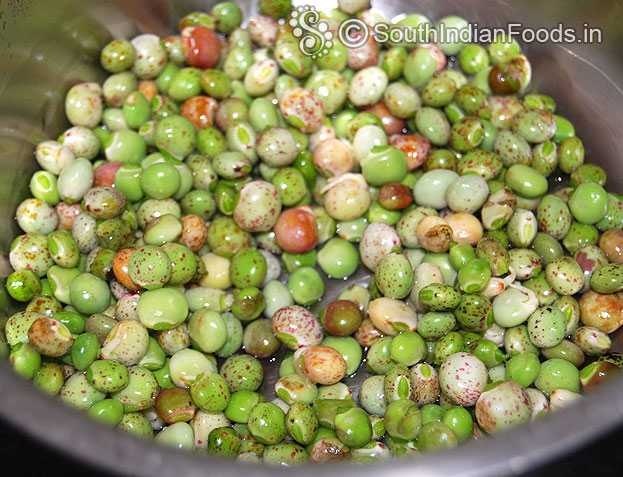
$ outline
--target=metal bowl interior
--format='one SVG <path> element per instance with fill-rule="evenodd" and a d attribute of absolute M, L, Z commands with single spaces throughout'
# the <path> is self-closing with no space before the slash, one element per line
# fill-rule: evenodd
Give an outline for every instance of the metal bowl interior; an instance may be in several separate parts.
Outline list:
<path fill-rule="evenodd" d="M 192 10 L 208 10 L 213 2 L 161 0 L 112 0 L 104 3 L 93 0 L 28 0 L 0 4 L 0 12 L 4 25 L 0 33 L 3 73 L 0 77 L 0 228 L 0 278 L 12 272 L 8 260 L 9 243 L 19 232 L 13 218 L 16 205 L 27 196 L 28 181 L 36 166 L 32 153 L 38 141 L 56 137 L 67 125 L 63 112 L 63 98 L 70 86 L 82 81 L 103 79 L 105 73 L 98 67 L 98 52 L 112 37 L 130 38 L 141 31 L 162 34 L 173 31 L 178 18 Z M 571 5 L 563 0 L 513 2 L 509 0 L 418 0 L 373 0 L 372 4 L 390 18 L 401 13 L 419 11 L 435 21 L 448 14 L 458 14 L 472 22 L 491 27 L 518 21 L 527 27 L 552 27 L 559 23 L 580 31 L 585 23 L 603 30 L 602 44 L 523 44 L 533 66 L 533 90 L 554 96 L 562 113 L 572 120 L 585 145 L 587 160 L 603 166 L 608 171 L 608 189 L 623 191 L 623 168 L 617 167 L 623 152 L 619 131 L 623 116 L 623 60 L 618 49 L 623 38 L 623 5 L 616 0 L 589 0 Z M 215 470 L 221 475 L 244 475 L 285 474 L 288 470 L 246 465 L 164 448 L 105 427 L 35 390 L 31 384 L 18 378 L 5 363 L 0 363 L 0 385 L 3 395 L 1 417 L 66 454 L 111 472 L 135 475 L 165 475 L 181 473 L 190 477 Z M 623 378 L 604 385 L 571 408 L 534 423 L 481 442 L 475 441 L 453 450 L 384 464 L 382 472 L 387 475 L 490 475 L 519 474 L 576 449 L 623 423 Z M 379 474 L 378 466 L 350 467 L 331 465 L 322 472 L 368 475 Z M 0 287 L 0 319 L 8 317 L 17 307 Z M 274 362 L 268 364 L 264 392 L 270 395 L 278 369 Z M 328 279 L 326 301 L 334 298 L 347 284 Z M 247 18 L 257 11 L 254 0 L 237 0 Z M 320 8 L 335 7 L 335 1 L 305 1 Z M 623 335 L 619 332 L 614 336 L 615 348 L 623 351 Z M 299 475 L 317 474 L 317 468 L 304 467 L 296 470 Z M 349 282 L 367 280 L 368 274 L 361 269 Z M 361 371 L 350 383 L 356 389 L 365 375 Z"/>

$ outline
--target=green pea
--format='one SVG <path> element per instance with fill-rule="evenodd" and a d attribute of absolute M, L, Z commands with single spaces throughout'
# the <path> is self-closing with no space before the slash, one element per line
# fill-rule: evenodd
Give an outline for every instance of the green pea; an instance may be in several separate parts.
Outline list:
<path fill-rule="evenodd" d="M 460 304 L 461 294 L 449 285 L 435 283 L 426 286 L 420 290 L 418 297 L 421 304 L 432 311 L 445 311 L 454 309 Z"/>
<path fill-rule="evenodd" d="M 179 188 L 181 183 L 181 178 L 177 169 L 172 165 L 165 162 L 161 162 L 150 165 L 140 176 L 140 185 L 143 192 L 149 197 L 157 199 L 164 199 L 173 196 Z"/>
<path fill-rule="evenodd" d="M 224 181 L 220 181 L 216 187 L 214 195 L 216 206 L 221 214 L 230 216 L 232 215 L 239 197 L 239 192 L 232 186 Z"/>
<path fill-rule="evenodd" d="M 170 425 L 161 430 L 159 434 L 157 434 L 155 440 L 162 444 L 176 448 L 189 450 L 193 448 L 194 440 L 193 429 L 187 422 L 177 422 Z"/>
<path fill-rule="evenodd" d="M 280 41 L 276 42 L 274 50 L 275 54 L 275 58 L 280 67 L 284 72 L 297 78 L 303 78 L 308 76 L 313 66 L 313 61 L 311 57 L 301 52 L 299 48 L 298 40 L 294 39 L 280 39 Z M 308 86 L 306 87 L 313 90 L 313 89 Z"/>
<path fill-rule="evenodd" d="M 105 398 L 106 394 L 95 389 L 89 382 L 85 374 L 74 374 L 68 378 L 60 394 L 61 401 L 74 407 L 81 410 L 86 411 L 97 402 L 101 401 Z"/>
<path fill-rule="evenodd" d="M 85 326 L 85 332 L 94 334 L 97 338 L 99 343 L 103 345 L 111 331 L 118 323 L 115 319 L 102 313 L 98 313 L 90 316 L 87 320 Z"/>
<path fill-rule="evenodd" d="M 212 158 L 226 149 L 226 140 L 223 134 L 217 129 L 213 127 L 208 127 L 197 132 L 197 148 L 200 153 L 208 157 Z"/>
<path fill-rule="evenodd" d="M 475 44 L 468 44 L 460 52 L 458 56 L 459 64 L 461 68 L 466 74 L 471 75 L 478 73 L 481 70 L 489 65 L 489 57 L 486 50 L 482 46 Z"/>
<path fill-rule="evenodd" d="M 130 222 L 121 218 L 115 218 L 103 221 L 97 227 L 96 232 L 98 243 L 107 250 L 115 252 L 132 245 L 134 238 L 134 231 Z M 107 252 L 98 253 L 98 258 L 103 259 L 109 272 L 112 265 L 112 258 L 107 260 Z M 100 278 L 105 279 L 106 275 L 97 272 L 98 267 L 92 264 L 90 271 Z"/>
<path fill-rule="evenodd" d="M 384 392 L 385 402 L 389 404 L 394 401 L 404 399 L 408 399 L 411 394 L 411 380 L 408 368 L 406 366 L 399 364 L 395 364 L 386 372 L 384 380 Z"/>
<path fill-rule="evenodd" d="M 128 40 L 115 40 L 108 43 L 102 50 L 100 56 L 100 63 L 105 70 L 112 73 L 117 73 L 129 69 L 134 63 L 136 56 L 136 51 L 133 45 Z"/>
<path fill-rule="evenodd" d="M 318 397 L 318 390 L 317 386 L 306 379 L 295 373 L 282 376 L 275 384 L 275 394 L 286 403 L 290 405 L 299 402 L 310 404 Z"/>
<path fill-rule="evenodd" d="M 200 80 L 201 87 L 208 96 L 219 99 L 222 99 L 230 95 L 231 89 L 230 79 L 220 70 L 210 69 L 206 69 L 201 73 Z"/>
<path fill-rule="evenodd" d="M 238 454 L 240 447 L 240 439 L 235 430 L 225 427 L 213 429 L 210 433 L 208 439 L 208 451 L 216 455 L 228 457 L 234 457 Z"/>
<path fill-rule="evenodd" d="M 576 393 L 580 391 L 580 374 L 578 369 L 571 363 L 563 359 L 557 358 L 549 359 L 541 364 L 540 372 L 535 382 L 535 387 L 540 390 L 549 397 L 554 390 L 559 389 L 565 389 Z"/>
<path fill-rule="evenodd" d="M 551 113 L 554 113 L 556 109 L 556 104 L 553 98 L 549 96 L 542 94 L 526 94 L 523 99 L 523 103 L 525 107 L 533 109 L 539 109 L 544 110 Z"/>
<path fill-rule="evenodd" d="M 476 293 L 484 289 L 488 283 L 491 277 L 491 270 L 485 261 L 478 259 L 473 259 L 461 267 L 458 274 L 458 282 L 462 290 L 468 293 Z"/>
<path fill-rule="evenodd" d="M 386 431 L 392 437 L 398 439 L 411 440 L 417 438 L 422 426 L 422 413 L 418 407 L 414 402 L 407 399 L 400 399 L 389 404 L 384 416 Z"/>
<path fill-rule="evenodd" d="M 82 273 L 75 277 L 71 283 L 69 292 L 72 305 L 81 313 L 89 315 L 102 312 L 109 304 L 110 298 L 110 291 L 107 282 L 89 273 Z"/>
<path fill-rule="evenodd" d="M 413 267 L 407 258 L 400 254 L 393 253 L 384 256 L 378 264 L 375 270 L 375 281 L 378 288 L 381 293 L 388 297 L 401 299 L 406 297 L 411 290 L 414 279 Z"/>
<path fill-rule="evenodd" d="M 176 387 L 171 378 L 170 371 L 170 358 L 166 358 L 164 365 L 158 369 L 154 370 L 153 373 L 157 380 L 158 384 L 161 388 L 168 389 Z"/>
<path fill-rule="evenodd" d="M 152 426 L 149 420 L 143 416 L 143 414 L 139 412 L 134 412 L 132 413 L 125 413 L 118 425 L 118 428 L 142 438 L 153 438 L 153 431 Z"/>
<path fill-rule="evenodd" d="M 162 368 L 164 366 L 166 359 L 166 355 L 156 338 L 150 336 L 147 351 L 144 356 L 140 360 L 138 365 L 150 370 L 151 371 L 155 371 Z"/>
<path fill-rule="evenodd" d="M 280 364 L 279 369 L 279 378 L 289 375 L 297 373 L 296 372 L 293 362 L 293 353 L 288 353 L 283 359 Z"/>
<path fill-rule="evenodd" d="M 43 170 L 39 170 L 34 173 L 30 181 L 30 191 L 33 197 L 42 200 L 52 207 L 62 200 L 60 198 L 57 182 L 57 176 L 50 172 Z"/>
<path fill-rule="evenodd" d="M 544 358 L 549 359 L 559 358 L 567 361 L 577 367 L 581 366 L 586 358 L 581 348 L 575 343 L 565 339 L 553 347 L 541 349 L 541 353 Z"/>
<path fill-rule="evenodd" d="M 227 382 L 223 377 L 216 373 L 208 371 L 200 375 L 190 386 L 190 393 L 194 402 L 201 410 L 209 412 L 220 412 L 225 410 L 229 403 L 231 395 L 228 386 Z"/>
<path fill-rule="evenodd" d="M 144 193 L 141 186 L 141 178 L 143 170 L 141 166 L 137 164 L 125 164 L 120 168 L 119 168 L 115 174 L 115 181 L 114 183 L 116 188 L 122 191 L 128 200 L 133 202 L 141 200 L 144 196 Z"/>
<path fill-rule="evenodd" d="M 350 242 L 360 242 L 364 232 L 369 223 L 365 217 L 361 217 L 350 221 L 344 221 L 336 223 L 336 230 L 338 235 L 342 238 Z"/>
<path fill-rule="evenodd" d="M 454 447 L 458 442 L 458 438 L 457 436 L 450 426 L 442 422 L 431 422 L 421 427 L 418 441 L 420 450 L 424 452 Z"/>
<path fill-rule="evenodd" d="M 90 416 L 105 424 L 112 426 L 118 425 L 122 420 L 124 413 L 123 404 L 115 399 L 104 399 L 95 403 L 89 408 L 88 413 Z"/>
<path fill-rule="evenodd" d="M 249 414 L 248 425 L 249 431 L 254 438 L 261 443 L 269 445 L 281 442 L 286 435 L 285 416 L 284 412 L 276 405 L 272 403 L 257 403 L 251 410 Z"/>
<path fill-rule="evenodd" d="M 435 340 L 440 338 L 448 332 L 454 329 L 457 321 L 453 313 L 449 312 L 429 312 L 419 317 L 417 329 L 419 335 L 426 340 Z"/>
<path fill-rule="evenodd" d="M 34 312 L 39 313 L 51 318 L 56 313 L 62 311 L 62 306 L 59 300 L 51 296 L 35 296 L 29 303 L 26 308 L 26 312 Z M 28 329 L 22 329 L 23 335 L 27 335 Z M 26 317 L 30 320 L 32 315 L 26 313 Z M 32 321 L 39 317 L 38 315 Z M 8 322 L 7 327 L 8 329 Z"/>
<path fill-rule="evenodd" d="M 230 402 L 225 410 L 225 414 L 227 418 L 234 422 L 246 424 L 248 422 L 250 413 L 252 408 L 259 403 L 265 402 L 265 398 L 261 394 L 250 391 L 243 390 L 234 392 L 231 396 Z"/>
<path fill-rule="evenodd" d="M 310 444 L 315 437 L 318 431 L 318 417 L 309 404 L 300 401 L 292 403 L 286 415 L 286 428 L 289 434 L 299 443 L 305 445 Z"/>
<path fill-rule="evenodd" d="M 471 260 L 475 258 L 475 253 L 474 249 L 469 243 L 461 242 L 451 246 L 448 254 L 450 262 L 453 268 L 459 271 L 461 267 Z"/>
<path fill-rule="evenodd" d="M 352 398 L 352 392 L 346 384 L 342 382 L 339 382 L 332 385 L 321 385 L 318 389 L 318 399 L 347 399 Z"/>
<path fill-rule="evenodd" d="M 569 231 L 562 241 L 563 246 L 565 247 L 570 254 L 574 254 L 579 250 L 583 248 L 587 245 L 593 245 L 597 244 L 599 237 L 599 231 L 593 224 L 583 224 L 574 220 Z"/>
<path fill-rule="evenodd" d="M 137 129 L 150 118 L 151 113 L 150 104 L 142 93 L 138 91 L 134 91 L 127 96 L 123 104 L 122 111 L 126 124 L 132 129 Z"/>
<path fill-rule="evenodd" d="M 179 102 L 185 101 L 201 93 L 201 90 L 204 85 L 202 71 L 199 69 L 190 67 L 186 67 L 180 69 L 171 79 L 167 89 L 168 96 Z"/>
<path fill-rule="evenodd" d="M 534 344 L 530 341 L 526 325 L 521 325 L 506 329 L 507 330 L 504 337 L 504 344 L 506 353 L 511 357 L 529 352 L 538 355 L 538 350 Z"/>
<path fill-rule="evenodd" d="M 166 253 L 158 247 L 151 245 L 147 245 L 136 250 L 130 257 L 128 268 L 131 279 L 137 284 L 149 290 L 160 288 L 171 278 L 171 263 Z"/>
<path fill-rule="evenodd" d="M 372 437 L 372 426 L 369 418 L 365 412 L 359 408 L 351 408 L 344 412 L 338 413 L 335 417 L 335 424 L 337 436 L 344 444 L 350 447 L 361 447 L 369 442 Z"/>
<path fill-rule="evenodd" d="M 286 442 L 275 445 L 267 446 L 262 453 L 262 462 L 268 465 L 280 465 L 290 467 L 304 465 L 308 460 L 308 453 L 304 448 L 297 444 L 289 442 Z"/>
<path fill-rule="evenodd" d="M 603 187 L 598 184 L 589 182 L 580 184 L 570 196 L 568 205 L 573 217 L 580 223 L 589 225 L 599 222 L 606 214 L 608 210 L 608 196 Z"/>
<path fill-rule="evenodd" d="M 296 204 L 305 197 L 308 191 L 304 176 L 298 169 L 291 167 L 285 167 L 277 170 L 271 179 L 271 183 L 277 188 L 280 197 L 284 206 L 292 206 Z"/>
<path fill-rule="evenodd" d="M 183 293 L 176 289 L 167 287 L 149 291 L 142 294 L 138 302 L 137 308 L 138 318 L 145 327 L 156 330 L 161 330 L 174 328 L 186 320 L 188 313 L 188 306 Z"/>
<path fill-rule="evenodd" d="M 18 301 L 24 302 L 28 302 L 41 293 L 41 280 L 33 271 L 24 269 L 13 272 L 6 278 L 6 287 L 8 292 L 11 297 Z"/>
<path fill-rule="evenodd" d="M 155 404 L 155 399 L 158 389 L 158 382 L 152 372 L 139 366 L 133 366 L 128 368 L 129 374 L 129 383 L 121 390 L 112 394 L 111 397 L 119 401 L 123 404 L 125 413 L 147 409 Z"/>
<path fill-rule="evenodd" d="M 444 362 L 446 358 L 453 354 L 458 353 L 463 351 L 465 346 L 465 342 L 463 337 L 459 332 L 451 331 L 436 342 L 434 349 L 434 360 L 435 364 L 440 364 Z"/>
<path fill-rule="evenodd" d="M 230 150 L 242 153 L 252 164 L 256 163 L 258 159 L 254 146 L 256 141 L 256 133 L 253 127 L 248 122 L 240 121 L 233 121 L 228 127 L 226 133 L 226 138 L 228 146 Z M 241 176 L 239 175 L 234 176 L 232 172 L 226 171 L 224 176 L 217 168 L 219 163 L 214 163 L 215 169 L 222 177 L 233 179 Z M 217 160 L 226 157 L 236 157 L 229 155 L 225 156 L 221 154 L 214 159 Z M 246 175 L 247 166 L 245 164 L 241 175 Z"/>
<path fill-rule="evenodd" d="M 103 145 L 106 157 L 110 162 L 120 162 L 125 164 L 129 163 L 138 164 L 146 155 L 146 145 L 144 139 L 136 132 L 129 130 L 119 130 L 114 132 L 106 140 Z"/>
<path fill-rule="evenodd" d="M 78 248 L 78 245 L 69 231 L 62 230 L 58 230 L 48 235 L 48 247 L 53 260 L 56 264 L 66 268 L 73 268 L 78 265 L 80 258 L 80 252 Z"/>
<path fill-rule="evenodd" d="M 471 437 L 473 432 L 473 427 L 474 425 L 472 415 L 463 407 L 454 407 L 447 410 L 441 420 L 442 423 L 447 425 L 455 434 L 459 441 L 463 441 Z"/>
<path fill-rule="evenodd" d="M 85 329 L 85 318 L 79 314 L 72 311 L 64 310 L 66 311 L 56 313 L 53 318 L 64 324 L 69 330 L 72 334 L 77 335 L 83 333 Z"/>
<path fill-rule="evenodd" d="M 614 293 L 623 290 L 623 286 L 622 282 L 623 274 L 622 275 L 623 265 L 616 263 L 611 263 L 600 266 L 592 274 L 590 280 L 591 289 L 599 293 Z"/>
<path fill-rule="evenodd" d="M 74 340 L 70 352 L 73 366 L 80 371 L 86 370 L 99 355 L 100 349 L 100 344 L 96 335 L 92 333 L 83 333 Z"/>
<path fill-rule="evenodd" d="M 559 308 L 549 306 L 540 308 L 533 313 L 528 320 L 527 326 L 530 339 L 538 348 L 549 348 L 556 345 L 562 341 L 566 333 L 566 326 L 567 324 L 565 316 Z"/>
<path fill-rule="evenodd" d="M 33 346 L 29 343 L 17 343 L 11 350 L 9 358 L 10 363 L 17 374 L 26 379 L 33 379 L 41 367 L 41 356 Z"/>
<path fill-rule="evenodd" d="M 554 119 L 556 127 L 556 132 L 552 138 L 554 142 L 558 143 L 562 143 L 566 139 L 575 137 L 575 129 L 572 123 L 567 119 L 557 114 L 553 114 Z M 565 169 L 560 169 L 567 173 L 572 172 Z M 576 168 L 573 166 L 572 170 Z"/>
<path fill-rule="evenodd" d="M 314 268 L 305 266 L 297 269 L 290 276 L 288 280 L 288 287 L 293 298 L 296 303 L 302 305 L 310 305 L 319 300 L 324 295 L 324 283 L 321 276 Z"/>
<path fill-rule="evenodd" d="M 335 71 L 327 70 L 320 70 L 310 76 L 306 83 L 306 88 L 312 90 L 324 105 L 324 110 L 325 114 L 330 115 L 340 110 L 346 99 L 348 93 L 347 82 L 341 74 Z"/>
<path fill-rule="evenodd" d="M 335 429 L 335 418 L 338 413 L 343 412 L 351 408 L 356 408 L 356 403 L 351 399 L 318 399 L 313 402 L 312 408 L 317 414 L 320 425 L 326 428 Z M 319 439 L 317 435 L 315 439 Z"/>
<path fill-rule="evenodd" d="M 208 310 L 204 308 L 192 314 L 188 323 L 188 326 L 191 339 L 206 353 L 211 353 L 217 351 L 225 344 L 227 337 L 227 327 L 224 320 L 218 312 L 212 310 Z"/>
<path fill-rule="evenodd" d="M 543 175 L 531 167 L 520 164 L 515 164 L 509 168 L 505 175 L 505 180 L 514 192 L 524 197 L 529 198 L 537 197 L 543 194 L 547 191 L 548 187 L 547 181 Z"/>
<path fill-rule="evenodd" d="M 420 408 L 422 421 L 422 425 L 434 421 L 441 422 L 442 419 L 446 411 L 440 406 L 436 404 L 426 404 Z"/>
<path fill-rule="evenodd" d="M 500 350 L 494 342 L 486 339 L 479 339 L 472 353 L 484 363 L 489 368 L 496 366 L 503 362 L 507 356 Z"/>
<path fill-rule="evenodd" d="M 529 386 L 536 380 L 540 372 L 540 362 L 537 354 L 530 352 L 526 352 L 514 356 L 506 363 L 505 378 L 506 381 L 513 381 L 527 388 Z"/>
<path fill-rule="evenodd" d="M 171 215 L 164 215 L 159 218 L 163 224 L 168 224 L 171 231 L 169 236 L 162 230 L 164 236 L 158 241 L 167 241 L 161 248 L 167 255 L 171 263 L 171 276 L 168 283 L 171 286 L 185 285 L 192 280 L 196 271 L 198 258 L 184 245 L 173 243 L 172 237 L 177 235 L 181 234 L 181 221 Z M 178 227 L 179 225 L 179 234 L 178 234 Z M 145 234 L 147 236 L 147 228 Z"/>
<path fill-rule="evenodd" d="M 122 364 L 116 361 L 108 360 L 96 360 L 90 364 L 87 370 L 86 376 L 93 387 L 102 392 L 107 393 L 113 393 L 119 391 L 128 385 L 129 379 L 128 369 Z"/>
<path fill-rule="evenodd" d="M 279 125 L 277 112 L 272 102 L 265 98 L 255 98 L 251 103 L 249 109 L 249 120 L 254 129 L 259 132 Z"/>
<path fill-rule="evenodd" d="M 212 17 L 216 20 L 216 28 L 220 33 L 229 34 L 231 31 L 240 26 L 242 18 L 242 13 L 238 5 L 233 2 L 226 1 L 217 3 L 210 12 Z"/>
<path fill-rule="evenodd" d="M 241 444 L 240 448 L 239 453 L 246 453 L 253 456 L 257 457 L 262 455 L 265 448 L 265 445 L 258 442 L 254 439 L 248 430 L 248 426 L 245 424 L 241 424 L 237 423 L 232 426 L 236 432 L 241 439 Z"/>
<path fill-rule="evenodd" d="M 395 225 L 400 220 L 401 216 L 401 211 L 394 211 L 386 209 L 380 205 L 378 201 L 372 201 L 368 210 L 365 216 L 370 223 L 375 222 L 382 222 L 386 223 L 390 225 Z"/>
<path fill-rule="evenodd" d="M 156 131 L 156 146 L 162 151 L 166 151 L 175 158 L 182 160 L 190 154 L 194 148 L 196 143 L 196 136 L 195 129 L 192 123 L 184 117 L 177 115 L 172 115 L 162 119 L 158 124 Z"/>
<path fill-rule="evenodd" d="M 316 63 L 320 69 L 338 71 L 338 72 L 342 71 L 346 68 L 348 61 L 348 49 L 340 42 L 333 42 L 328 54 L 316 59 Z"/>
<path fill-rule="evenodd" d="M 322 341 L 322 345 L 336 349 L 342 356 L 346 364 L 346 375 L 351 375 L 355 373 L 361 364 L 363 356 L 361 347 L 354 338 L 349 336 L 344 337 L 328 336 Z"/>
<path fill-rule="evenodd" d="M 389 182 L 400 182 L 405 176 L 407 172 L 407 164 L 405 155 L 400 149 L 390 146 L 374 146 L 366 156 L 362 162 L 362 172 L 368 183 L 372 185 L 379 186 Z"/>
<path fill-rule="evenodd" d="M 179 65 L 172 61 L 167 62 L 162 71 L 159 75 L 155 80 L 157 86 L 159 91 L 163 93 L 167 92 L 174 78 L 180 70 Z"/>
<path fill-rule="evenodd" d="M 295 303 L 287 286 L 280 282 L 275 280 L 274 280 L 267 283 L 264 288 L 263 291 L 266 303 L 266 307 L 264 313 L 266 317 L 272 317 L 276 311 L 283 307 L 289 306 Z"/>
<path fill-rule="evenodd" d="M 428 80 L 432 77 L 435 71 L 436 65 L 435 61 L 431 52 L 427 48 L 418 47 L 412 51 L 405 61 L 403 72 L 404 77 L 411 86 L 415 88 L 420 88 L 425 85 Z"/>
<path fill-rule="evenodd" d="M 395 364 L 390 355 L 390 349 L 392 337 L 383 337 L 374 342 L 367 352 L 366 367 L 375 374 L 386 374 L 393 365 Z"/>
<path fill-rule="evenodd" d="M 415 117 L 415 124 L 418 131 L 430 140 L 430 142 L 436 146 L 442 146 L 448 143 L 450 136 L 450 125 L 444 114 L 438 109 L 427 107 L 423 107 L 416 112 Z"/>
<path fill-rule="evenodd" d="M 423 338 L 417 332 L 409 331 L 400 333 L 392 339 L 390 346 L 390 353 L 391 359 L 400 364 L 407 366 L 412 366 L 423 360 L 427 353 L 427 347 Z"/>
<path fill-rule="evenodd" d="M 532 244 L 532 248 L 539 254 L 545 265 L 550 263 L 557 258 L 561 257 L 563 253 L 562 245 L 552 236 L 542 232 L 538 232 Z"/>
<path fill-rule="evenodd" d="M 181 207 L 184 214 L 192 214 L 197 215 L 205 221 L 209 221 L 216 211 L 216 205 L 214 197 L 210 192 L 203 190 L 192 190 L 186 194 L 181 201 Z"/>
<path fill-rule="evenodd" d="M 264 310 L 267 303 L 262 292 L 256 287 L 247 287 L 234 294 L 234 301 L 232 305 L 232 311 L 238 320 L 246 322 L 256 319 Z"/>
<path fill-rule="evenodd" d="M 230 270 L 231 279 L 234 286 L 241 288 L 248 287 L 255 287 L 261 285 L 266 275 L 267 269 L 267 265 L 266 260 L 262 254 L 256 249 L 252 248 L 244 248 L 237 253 L 232 259 Z"/>
<path fill-rule="evenodd" d="M 53 396 L 59 394 L 64 384 L 64 377 L 63 368 L 60 364 L 54 363 L 44 363 L 33 378 L 33 384 L 46 393 Z"/>

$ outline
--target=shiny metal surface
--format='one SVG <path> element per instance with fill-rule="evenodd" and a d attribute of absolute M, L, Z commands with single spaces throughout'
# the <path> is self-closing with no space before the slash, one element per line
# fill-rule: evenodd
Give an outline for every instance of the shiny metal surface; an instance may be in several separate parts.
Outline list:
<path fill-rule="evenodd" d="M 9 274 L 8 247 L 18 230 L 13 220 L 15 205 L 27 195 L 28 179 L 36 167 L 32 152 L 37 141 L 55 137 L 66 128 L 62 105 L 65 92 L 75 83 L 104 77 L 97 63 L 99 49 L 114 37 L 129 37 L 145 30 L 161 34 L 172 31 L 179 17 L 194 9 L 208 10 L 211 2 L 159 0 L 111 0 L 106 2 L 90 0 L 0 1 L 0 137 L 0 278 Z M 373 0 L 373 6 L 382 10 L 389 19 L 400 13 L 418 11 L 436 20 L 447 14 L 457 14 L 481 25 L 491 26 L 520 21 L 526 26 L 547 27 L 560 23 L 580 29 L 584 23 L 603 29 L 603 44 L 575 45 L 532 44 L 525 47 L 533 66 L 534 90 L 552 95 L 559 105 L 559 111 L 572 120 L 585 145 L 587 160 L 600 164 L 608 170 L 608 188 L 623 191 L 623 144 L 619 133 L 623 118 L 623 57 L 619 49 L 623 39 L 623 7 L 618 0 L 565 1 L 445 0 Z M 17 377 L 5 363 L 0 363 L 1 417 L 70 456 L 110 471 L 130 475 L 175 475 L 196 476 L 209 474 L 245 476 L 291 474 L 290 470 L 247 466 L 164 448 L 102 426 L 36 391 L 33 386 Z M 530 425 L 482 442 L 472 442 L 451 451 L 385 464 L 382 469 L 371 465 L 363 467 L 323 466 L 323 474 L 396 475 L 493 475 L 518 474 L 574 450 L 623 423 L 623 378 L 590 394 L 576 406 Z M 0 294 L 0 320 L 7 318 L 16 307 L 7 298 L 2 286 Z M 345 282 L 327 281 L 327 300 L 333 298 L 346 286 Z M 270 395 L 277 371 L 276 366 L 269 366 L 263 390 Z M 238 1 L 247 17 L 256 10 L 251 0 Z M 318 467 L 297 469 L 297 475 L 318 474 Z M 365 282 L 367 274 L 360 270 L 353 280 Z M 617 332 L 615 345 L 622 350 L 623 337 Z M 335 6 L 332 2 L 297 1 L 303 3 Z M 364 376 L 360 372 L 351 383 L 356 387 Z"/>

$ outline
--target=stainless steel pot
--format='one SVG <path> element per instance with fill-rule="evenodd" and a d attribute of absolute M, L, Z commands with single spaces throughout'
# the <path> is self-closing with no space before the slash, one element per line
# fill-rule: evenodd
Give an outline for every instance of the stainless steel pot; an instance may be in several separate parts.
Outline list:
<path fill-rule="evenodd" d="M 63 95 L 76 82 L 103 78 L 97 62 L 99 49 L 113 37 L 130 37 L 145 30 L 161 34 L 173 30 L 177 18 L 194 9 L 208 10 L 213 1 L 169 0 L 26 0 L 0 3 L 0 183 L 0 277 L 6 277 L 11 271 L 8 261 L 9 243 L 19 233 L 13 219 L 15 207 L 27 194 L 28 179 L 36 167 L 32 152 L 38 141 L 55 137 L 67 126 L 63 113 Z M 562 0 L 464 0 L 455 3 L 449 0 L 372 0 L 389 18 L 400 13 L 418 11 L 435 20 L 449 14 L 458 14 L 483 26 L 497 26 L 520 21 L 525 27 L 551 27 L 560 23 L 580 31 L 584 23 L 603 30 L 602 44 L 529 44 L 525 48 L 534 68 L 534 90 L 554 96 L 561 112 L 572 120 L 585 145 L 587 159 L 606 168 L 610 190 L 623 191 L 623 142 L 619 138 L 623 119 L 623 57 L 620 50 L 623 38 L 623 5 L 617 0 L 585 0 L 579 3 Z M 291 470 L 244 466 L 228 461 L 167 449 L 105 427 L 43 395 L 13 373 L 6 363 L 0 363 L 1 417 L 65 454 L 106 470 L 131 475 L 203 475 L 216 472 L 220 475 L 286 475 Z M 618 379 L 590 394 L 576 406 L 526 426 L 481 442 L 471 442 L 454 450 L 385 464 L 382 469 L 372 465 L 363 467 L 325 466 L 320 472 L 333 474 L 386 475 L 491 475 L 520 474 L 588 444 L 591 440 L 623 425 L 623 379 Z M 0 298 L 0 317 L 9 315 L 17 308 L 2 291 Z M 239 0 L 247 19 L 256 9 L 252 0 Z M 296 469 L 298 475 L 318 474 L 318 467 Z M 623 335 L 616 333 L 615 348 L 623 351 Z M 303 3 L 335 6 L 330 2 L 312 1 Z"/>

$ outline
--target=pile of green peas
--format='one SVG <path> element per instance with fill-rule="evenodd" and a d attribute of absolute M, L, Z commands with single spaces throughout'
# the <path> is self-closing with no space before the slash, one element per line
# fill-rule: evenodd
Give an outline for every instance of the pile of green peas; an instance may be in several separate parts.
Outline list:
<path fill-rule="evenodd" d="M 242 14 L 235 2 L 219 2 L 210 13 L 192 12 L 180 21 L 178 34 L 161 39 L 150 33 L 108 43 L 101 52 L 101 66 L 111 74 L 103 83 L 77 83 L 66 96 L 65 111 L 71 127 L 55 140 L 41 142 L 34 153 L 41 169 L 31 177 L 30 197 L 17 206 L 16 219 L 23 232 L 11 245 L 7 292 L 27 308 L 0 322 L 0 355 L 41 390 L 111 426 L 182 449 L 280 465 L 348 460 L 363 463 L 450 447 L 529 422 L 581 399 L 581 393 L 622 372 L 623 356 L 613 352 L 609 335 L 623 325 L 623 196 L 605 190 L 606 171 L 585 161 L 584 148 L 570 121 L 557 113 L 553 98 L 530 91 L 531 66 L 515 40 L 499 37 L 487 47 L 463 43 L 378 45 L 372 40 L 354 51 L 337 42 L 316 60 L 301 51 L 288 21 L 293 11 L 290 0 L 260 0 L 260 15 L 241 28 Z M 370 24 L 386 20 L 363 0 L 339 0 L 339 8 L 320 14 L 332 29 L 353 14 Z M 325 295 L 325 276 L 338 280 L 352 276 L 361 265 L 373 273 L 368 286 L 349 285 L 316 315 L 310 311 Z M 267 360 L 286 347 L 272 401 L 259 393 Z M 397 25 L 436 28 L 422 14 L 408 14 Z M 450 15 L 436 24 L 467 29 L 465 19 Z M 347 384 L 354 373 L 365 376 L 358 393 Z"/>

